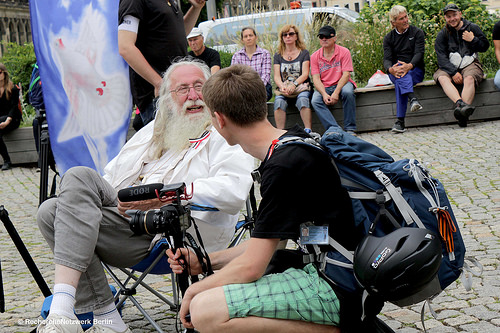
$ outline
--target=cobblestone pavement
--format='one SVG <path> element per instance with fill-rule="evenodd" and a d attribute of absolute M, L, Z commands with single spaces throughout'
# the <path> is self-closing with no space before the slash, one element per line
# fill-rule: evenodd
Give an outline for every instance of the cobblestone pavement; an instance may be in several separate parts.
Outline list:
<path fill-rule="evenodd" d="M 500 121 L 472 123 L 466 129 L 454 125 L 409 129 L 407 133 L 395 135 L 386 131 L 361 134 L 362 138 L 380 146 L 397 159 L 411 157 L 430 164 L 431 174 L 443 182 L 447 190 L 470 256 L 475 257 L 485 267 L 482 276 L 473 278 L 473 289 L 468 293 L 460 282 L 454 283 L 432 302 L 433 308 L 437 313 L 437 319 L 432 318 L 428 309 L 425 314 L 425 325 L 428 332 L 500 332 L 500 198 Z M 53 285 L 53 270 L 52 255 L 36 226 L 35 215 L 38 203 L 39 175 L 34 168 L 16 167 L 11 170 L 0 173 L 0 205 L 4 205 L 20 235 L 50 287 Z M 6 307 L 6 312 L 0 314 L 0 332 L 29 332 L 36 326 L 43 297 L 27 268 L 4 227 L 0 226 L 0 252 Z M 401 308 L 390 304 L 384 307 L 381 318 L 399 333 L 423 332 L 420 320 L 421 303 L 411 307 Z M 167 332 L 175 332 L 175 314 L 149 296 L 140 296 L 144 304 Z M 154 330 L 128 301 L 123 312 L 125 320 L 135 332 L 149 332 Z M 170 294 L 169 277 L 155 277 L 151 282 L 160 291 Z"/>

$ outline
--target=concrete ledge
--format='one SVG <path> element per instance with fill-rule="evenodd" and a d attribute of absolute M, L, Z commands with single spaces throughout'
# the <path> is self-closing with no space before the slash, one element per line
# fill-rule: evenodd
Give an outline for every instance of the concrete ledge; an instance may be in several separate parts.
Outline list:
<path fill-rule="evenodd" d="M 393 84 L 388 86 L 356 89 L 356 121 L 359 132 L 364 132 L 391 129 L 396 119 L 396 104 Z M 415 93 L 424 108 L 420 111 L 415 113 L 408 112 L 406 116 L 406 127 L 412 127 L 456 123 L 453 113 L 453 104 L 446 96 L 440 86 L 436 85 L 434 81 L 425 81 L 415 86 Z M 493 79 L 487 79 L 477 87 L 473 105 L 477 108 L 469 120 L 474 121 L 500 118 L 500 92 L 494 87 Z M 297 123 L 303 125 L 298 111 L 292 104 L 287 111 L 286 128 L 290 127 Z M 338 123 L 342 126 L 343 114 L 341 103 L 337 103 L 331 110 Z M 322 134 L 325 130 L 313 111 L 313 130 Z M 274 117 L 273 104 L 268 102 L 268 117 L 274 125 Z"/>
<path fill-rule="evenodd" d="M 394 89 L 393 85 L 387 86 L 356 89 L 356 119 L 358 132 L 364 132 L 391 129 L 396 119 L 396 107 Z M 425 81 L 416 85 L 415 92 L 423 107 L 421 111 L 414 113 L 408 112 L 406 118 L 406 127 L 412 127 L 457 123 L 452 112 L 453 104 L 445 95 L 440 87 L 432 81 Z M 36 163 L 38 157 L 33 136 L 32 127 L 23 127 L 4 135 L 4 139 L 13 163 L 17 164 Z M 476 107 L 475 113 L 471 116 L 470 121 L 476 121 L 500 118 L 500 92 L 494 87 L 493 79 L 487 79 L 481 83 L 476 91 L 476 95 L 473 103 Z M 303 125 L 298 111 L 292 104 L 287 111 L 286 128 L 290 127 L 297 123 Z M 332 109 L 334 116 L 338 123 L 342 126 L 343 115 L 341 103 L 337 103 Z M 319 133 L 323 133 L 324 129 L 313 111 L 313 130 Z M 274 118 L 273 103 L 268 103 L 268 118 L 274 125 Z M 135 132 L 130 125 L 127 138 L 131 137 Z"/>

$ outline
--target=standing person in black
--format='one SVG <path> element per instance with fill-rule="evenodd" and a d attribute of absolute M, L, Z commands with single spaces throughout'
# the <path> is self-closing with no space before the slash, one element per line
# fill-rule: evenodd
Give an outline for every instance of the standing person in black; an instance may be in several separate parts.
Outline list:
<path fill-rule="evenodd" d="M 5 142 L 3 140 L 3 135 L 19 127 L 22 116 L 22 114 L 19 108 L 19 90 L 10 79 L 8 71 L 4 64 L 0 63 L 0 154 L 3 159 L 2 172 L 11 169 L 12 165 Z"/>
<path fill-rule="evenodd" d="M 162 80 L 162 75 L 176 57 L 187 55 L 187 45 L 186 36 L 192 30 L 205 3 L 205 0 L 189 0 L 191 7 L 184 16 L 176 0 L 153 0 L 149 1 L 137 0 L 120 0 L 119 11 L 118 43 L 120 55 L 126 60 L 130 67 L 130 83 L 134 104 L 139 108 L 141 117 L 145 125 L 155 118 L 156 100 Z"/>
<path fill-rule="evenodd" d="M 407 11 L 405 7 L 396 4 L 389 12 L 389 18 L 393 28 L 384 38 L 383 44 L 384 52 L 384 57 L 383 64 L 391 80 L 395 86 L 397 113 L 397 120 L 392 129 L 396 133 L 402 133 L 406 131 L 405 122 L 408 100 L 410 104 L 410 111 L 413 112 L 423 109 L 414 93 L 413 86 L 423 80 L 425 72 L 424 56 L 425 46 L 425 40 L 423 31 L 415 26 L 410 25 Z"/>
<path fill-rule="evenodd" d="M 278 273 L 264 275 L 280 241 L 284 239 L 298 240 L 302 223 L 313 222 L 317 225 L 328 225 L 328 234 L 350 250 L 354 250 L 359 238 L 354 225 L 351 204 L 348 194 L 341 186 L 339 177 L 327 153 L 310 145 L 300 144 L 291 144 L 278 147 L 276 142 L 287 136 L 311 137 L 297 125 L 288 131 L 273 127 L 267 119 L 266 91 L 256 71 L 245 65 L 233 65 L 219 71 L 208 80 L 203 88 L 204 100 L 211 112 L 213 125 L 230 145 L 239 145 L 248 153 L 262 162 L 258 170 L 260 176 L 262 197 L 251 238 L 238 246 L 209 254 L 210 260 L 216 273 L 190 286 L 184 295 L 179 315 L 185 327 L 198 329 L 203 332 L 326 332 L 339 333 L 341 324 L 340 313 L 344 303 L 340 302 L 337 294 L 319 272 L 315 264 L 303 264 L 301 255 L 289 261 Z M 191 274 L 198 274 L 202 268 L 196 257 L 185 249 L 180 249 L 174 254 L 171 250 L 167 250 L 169 261 L 174 272 L 178 273 L 188 266 Z M 178 259 L 181 251 L 187 263 Z M 190 321 L 185 318 L 189 312 Z"/>
<path fill-rule="evenodd" d="M 197 28 L 193 28 L 191 32 L 187 37 L 188 42 L 190 49 L 192 50 L 188 52 L 189 56 L 193 57 L 202 61 L 210 68 L 211 74 L 215 73 L 221 69 L 221 63 L 219 54 L 216 50 L 209 48 L 204 45 L 204 37 L 201 29 Z"/>

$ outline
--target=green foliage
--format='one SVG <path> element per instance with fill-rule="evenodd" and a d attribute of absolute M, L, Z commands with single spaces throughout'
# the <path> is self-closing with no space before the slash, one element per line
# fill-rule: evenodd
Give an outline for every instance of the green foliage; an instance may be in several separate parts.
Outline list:
<path fill-rule="evenodd" d="M 441 10 L 449 2 L 441 0 L 423 0 L 419 1 L 405 0 L 384 0 L 373 2 L 371 7 L 366 6 L 361 10 L 359 22 L 356 24 L 354 38 L 344 40 L 344 46 L 348 47 L 351 51 L 356 79 L 359 83 L 365 83 L 377 69 L 383 69 L 383 37 L 392 29 L 388 16 L 389 10 L 395 5 L 403 5 L 408 11 L 411 24 L 423 29 L 426 38 L 425 59 L 426 79 L 430 79 L 437 68 L 437 62 L 434 50 L 434 44 L 437 34 L 446 24 Z M 458 0 L 453 2 L 461 8 L 464 18 L 478 25 L 486 35 L 492 46 L 492 28 L 498 17 L 488 13 L 485 6 L 478 0 Z M 484 66 L 485 72 L 490 74 L 496 71 L 499 63 L 495 60 L 494 50 L 491 46 L 488 51 L 480 54 L 480 59 Z"/>
<path fill-rule="evenodd" d="M 23 108 L 25 112 L 21 126 L 31 126 L 32 120 L 35 114 L 33 107 L 27 103 L 27 94 L 29 87 L 30 79 L 33 68 L 33 65 L 36 61 L 33 44 L 29 43 L 23 45 L 19 45 L 15 43 L 9 43 L 3 42 L 5 49 L 1 62 L 7 67 L 12 81 L 16 84 L 21 83 L 23 94 Z"/>
<path fill-rule="evenodd" d="M 231 62 L 233 54 L 232 52 L 220 51 L 219 52 L 221 63 L 221 68 L 229 67 L 231 64 Z"/>

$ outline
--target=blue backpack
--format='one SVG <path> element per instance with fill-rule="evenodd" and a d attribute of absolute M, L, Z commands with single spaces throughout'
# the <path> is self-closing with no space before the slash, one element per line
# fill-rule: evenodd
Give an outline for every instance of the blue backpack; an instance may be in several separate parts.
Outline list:
<path fill-rule="evenodd" d="M 347 134 L 337 127 L 332 127 L 320 138 L 285 137 L 281 139 L 275 148 L 288 144 L 308 144 L 327 152 L 339 174 L 342 185 L 348 192 L 351 199 L 355 225 L 366 234 L 370 233 L 375 236 L 384 236 L 400 227 L 417 227 L 427 229 L 440 236 L 442 247 L 442 258 L 437 277 L 427 285 L 425 289 L 410 297 L 391 302 L 400 306 L 411 305 L 431 298 L 438 294 L 459 277 L 464 266 L 465 246 L 443 185 L 436 179 L 431 177 L 424 165 L 414 159 L 395 160 L 380 148 L 357 137 Z M 359 294 L 365 292 L 353 274 L 353 253 L 347 250 L 331 237 L 329 251 L 316 256 L 315 260 L 320 270 L 330 283 L 347 292 Z M 380 219 L 381 214 L 391 223 L 373 223 Z"/>
<path fill-rule="evenodd" d="M 37 63 L 32 66 L 34 67 L 32 71 L 28 93 L 28 98 L 29 102 L 34 108 L 39 109 L 45 109 L 44 100 L 42 90 L 42 83 L 40 79 L 39 69 Z"/>

